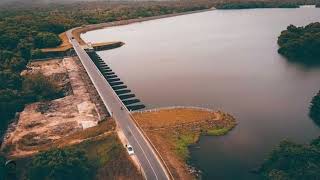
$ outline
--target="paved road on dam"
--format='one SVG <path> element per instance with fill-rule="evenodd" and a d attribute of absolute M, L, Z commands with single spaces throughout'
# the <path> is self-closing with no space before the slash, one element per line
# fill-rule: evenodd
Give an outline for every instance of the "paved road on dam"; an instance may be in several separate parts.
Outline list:
<path fill-rule="evenodd" d="M 75 51 L 82 63 L 85 69 L 94 85 L 102 100 L 109 112 L 116 121 L 118 126 L 123 132 L 131 146 L 132 146 L 139 161 L 145 178 L 149 180 L 159 180 L 170 179 L 169 173 L 158 156 L 156 152 L 143 134 L 140 130 L 135 123 L 133 118 L 128 110 L 116 94 L 112 88 L 95 65 L 84 49 L 80 45 L 76 39 L 72 38 L 72 30 L 67 31 L 67 35 Z"/>

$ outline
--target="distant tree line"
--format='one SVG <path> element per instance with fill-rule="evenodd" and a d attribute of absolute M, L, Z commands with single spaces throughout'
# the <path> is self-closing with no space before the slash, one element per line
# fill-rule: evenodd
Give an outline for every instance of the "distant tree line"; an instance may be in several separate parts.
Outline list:
<path fill-rule="evenodd" d="M 316 179 L 320 179 L 320 138 L 318 138 L 313 140 L 310 144 L 303 145 L 294 143 L 286 140 L 281 142 L 278 147 L 271 152 L 269 156 L 264 162 L 261 166 L 258 172 L 264 179 L 277 180 L 287 180 Z"/>
<path fill-rule="evenodd" d="M 246 9 L 263 8 L 297 8 L 299 7 L 299 3 L 295 2 L 278 2 L 260 1 L 252 1 L 250 2 L 233 2 L 223 3 L 216 6 L 217 9 Z"/>
<path fill-rule="evenodd" d="M 307 63 L 316 62 L 320 63 L 320 23 L 318 22 L 308 24 L 306 27 L 297 27 L 293 25 L 288 26 L 286 30 L 282 31 L 280 36 L 278 38 L 278 43 L 279 47 L 278 52 L 283 55 L 287 57 L 291 60 L 303 62 Z"/>

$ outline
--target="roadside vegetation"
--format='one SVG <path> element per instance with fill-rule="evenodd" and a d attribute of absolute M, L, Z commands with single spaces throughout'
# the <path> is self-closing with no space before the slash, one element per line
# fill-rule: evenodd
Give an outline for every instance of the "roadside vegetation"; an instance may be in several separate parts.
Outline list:
<path fill-rule="evenodd" d="M 314 96 L 311 102 L 309 114 L 309 116 L 320 128 L 320 90 L 317 95 Z"/>
<path fill-rule="evenodd" d="M 127 178 L 131 177 L 133 179 L 140 179 L 141 175 L 137 172 L 135 167 L 129 159 L 127 154 L 114 133 L 112 135 L 101 137 L 97 137 L 93 139 L 82 142 L 82 143 L 61 149 L 55 149 L 44 152 L 37 155 L 32 158 L 31 162 L 27 162 L 21 170 L 27 172 L 18 174 L 27 174 L 27 177 L 31 180 L 45 179 L 52 180 L 77 179 L 81 180 L 100 179 L 116 179 L 120 177 Z"/>
<path fill-rule="evenodd" d="M 278 38 L 278 43 L 279 47 L 278 52 L 283 55 L 287 57 L 290 61 L 294 61 L 306 64 L 320 64 L 320 23 L 318 22 L 308 24 L 306 27 L 297 27 L 293 25 L 288 26 L 286 30 L 282 31 L 280 36 Z"/>
<path fill-rule="evenodd" d="M 287 180 L 316 179 L 320 179 L 320 136 L 309 144 L 297 144 L 286 140 L 281 142 L 278 147 L 273 150 L 268 157 L 264 162 L 260 168 L 259 173 L 264 179 L 277 180 Z"/>
<path fill-rule="evenodd" d="M 84 150 L 68 148 L 69 149 L 55 149 L 45 152 L 41 153 L 37 155 L 33 158 L 28 172 L 28 176 L 30 180 L 46 179 L 51 180 L 76 179 L 83 180 L 87 180 L 92 179 L 93 175 L 93 169 L 90 165 L 88 158 L 86 155 Z"/>
<path fill-rule="evenodd" d="M 40 152 L 33 157 L 19 158 L 15 160 L 17 167 L 15 173 L 15 179 L 44 180 L 42 179 L 53 180 L 75 179 L 84 180 L 95 179 L 99 180 L 110 179 L 142 179 L 140 174 L 128 157 L 127 153 L 118 139 L 114 129 L 114 123 L 112 120 L 102 121 L 101 126 L 97 126 L 80 131 L 70 135 L 53 143 L 39 148 Z M 9 171 L 0 167 L 0 173 L 2 169 L 3 175 L 8 176 Z M 0 157 L 0 165 L 4 165 L 5 159 Z"/>

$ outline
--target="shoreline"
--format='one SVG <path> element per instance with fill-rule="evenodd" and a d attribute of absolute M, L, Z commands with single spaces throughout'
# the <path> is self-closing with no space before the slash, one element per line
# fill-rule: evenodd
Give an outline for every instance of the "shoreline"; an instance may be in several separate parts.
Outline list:
<path fill-rule="evenodd" d="M 200 171 L 188 163 L 190 156 L 189 146 L 196 144 L 202 136 L 221 136 L 226 134 L 232 130 L 237 124 L 235 118 L 231 115 L 222 111 L 215 111 L 212 109 L 197 107 L 183 107 L 165 107 L 156 109 L 141 111 L 137 111 L 132 114 L 135 118 L 136 122 L 141 128 L 142 130 L 158 150 L 165 163 L 175 179 L 193 179 L 200 176 Z M 218 131 L 218 133 L 210 133 L 213 131 Z M 220 133 L 221 129 L 223 129 L 223 133 Z"/>

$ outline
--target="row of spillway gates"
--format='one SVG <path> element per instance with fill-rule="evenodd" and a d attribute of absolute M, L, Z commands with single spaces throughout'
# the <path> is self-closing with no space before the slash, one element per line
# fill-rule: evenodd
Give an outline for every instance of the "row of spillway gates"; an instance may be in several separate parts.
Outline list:
<path fill-rule="evenodd" d="M 91 51 L 87 51 L 88 54 L 94 63 L 102 74 L 123 103 L 127 108 L 128 110 L 132 111 L 139 110 L 145 108 L 145 105 L 142 104 L 139 99 L 135 98 L 135 94 L 131 93 L 131 91 L 118 77 L 112 70 L 100 57 L 95 51 L 89 50 Z"/>

